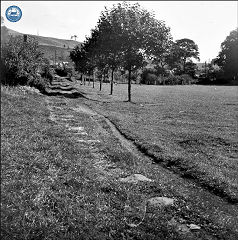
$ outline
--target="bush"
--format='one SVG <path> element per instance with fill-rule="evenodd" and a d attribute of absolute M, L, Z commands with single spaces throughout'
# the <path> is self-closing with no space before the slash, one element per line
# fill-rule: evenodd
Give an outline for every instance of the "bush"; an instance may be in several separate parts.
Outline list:
<path fill-rule="evenodd" d="M 194 80 L 191 76 L 187 74 L 185 74 L 178 76 L 179 75 L 175 75 L 173 76 L 174 75 L 169 76 L 164 79 L 164 84 L 169 85 L 186 85 L 190 84 L 194 82 Z"/>
<path fill-rule="evenodd" d="M 195 79 L 193 78 L 188 74 L 184 74 L 180 75 L 180 77 L 182 86 L 183 85 L 187 85 L 191 84 L 195 82 Z"/>
<path fill-rule="evenodd" d="M 165 69 L 166 68 L 161 68 L 163 67 L 156 65 L 158 66 L 155 66 L 156 73 L 154 73 L 158 76 L 159 75 L 164 75 L 162 76 L 168 75 L 168 74 Z"/>
<path fill-rule="evenodd" d="M 48 80 L 52 81 L 53 79 L 54 73 L 54 69 L 50 68 L 49 60 L 45 58 L 44 58 L 42 62 L 43 62 L 43 63 L 40 68 L 39 72 L 42 78 L 48 79 Z"/>
<path fill-rule="evenodd" d="M 32 86 L 30 87 L 34 87 L 38 89 L 39 89 L 40 92 L 44 93 L 46 88 L 47 87 L 49 83 L 49 79 L 40 77 L 35 77 L 37 78 L 30 78 L 27 83 L 27 85 Z"/>
<path fill-rule="evenodd" d="M 67 71 L 63 68 L 57 67 L 55 70 L 56 74 L 62 77 L 66 77 L 68 75 Z"/>
<path fill-rule="evenodd" d="M 154 85 L 152 84 L 156 85 L 157 83 L 157 79 L 158 79 L 156 75 L 152 73 L 148 73 L 146 77 L 146 81 L 148 85 L 149 84 Z"/>
<path fill-rule="evenodd" d="M 34 38 L 28 37 L 27 41 L 24 41 L 22 36 L 10 36 L 9 40 L 3 44 L 2 48 L 1 63 L 1 75 L 2 83 L 6 85 L 29 85 L 37 88 L 42 92 L 44 92 L 46 87 L 49 83 L 49 80 L 53 80 L 53 75 L 50 70 L 49 65 L 49 61 L 43 57 L 43 53 L 39 52 L 38 45 Z"/>
<path fill-rule="evenodd" d="M 175 76 L 171 75 L 167 77 L 164 79 L 164 84 L 167 85 L 174 85 L 181 84 L 181 80 L 180 76 Z"/>
<path fill-rule="evenodd" d="M 157 80 L 156 70 L 151 68 L 147 68 L 145 69 L 144 69 L 141 75 L 141 81 L 139 81 L 143 84 L 154 84 L 158 81 Z"/>
<path fill-rule="evenodd" d="M 5 85 L 6 85 L 7 82 L 6 77 L 6 69 L 3 59 L 1 59 L 0 66 L 1 72 L 0 70 L 0 75 L 1 83 Z"/>
<path fill-rule="evenodd" d="M 55 69 L 56 74 L 62 77 L 72 76 L 72 73 L 73 75 L 74 70 L 73 66 L 70 66 L 66 64 L 62 63 L 61 63 L 57 65 Z"/>
<path fill-rule="evenodd" d="M 229 77 L 225 74 L 223 70 L 217 70 L 215 71 L 209 72 L 206 74 L 200 74 L 200 76 L 198 78 L 198 84 L 205 85 L 238 85 L 238 83 L 237 79 Z"/>
<path fill-rule="evenodd" d="M 37 70 L 42 63 L 43 54 L 38 50 L 38 43 L 32 38 L 28 38 L 27 41 L 24 41 L 22 36 L 10 36 L 9 41 L 5 43 L 2 47 L 2 61 L 1 65 L 4 65 L 5 74 L 4 79 L 5 79 L 4 83 L 10 85 L 15 85 L 20 84 L 22 85 L 27 84 L 28 80 L 33 77 L 36 77 Z"/>
<path fill-rule="evenodd" d="M 53 79 L 53 76 L 50 71 L 49 65 L 49 61 L 43 57 L 43 53 L 38 50 L 38 44 L 35 39 L 29 37 L 25 42 L 22 36 L 10 36 L 9 40 L 3 44 L 2 48 L 1 65 L 1 79 L 3 79 L 2 83 L 6 85 L 29 85 L 37 88 L 41 91 L 45 90 L 46 85 L 48 85 L 49 81 Z"/>
<path fill-rule="evenodd" d="M 146 69 L 142 72 L 141 77 L 141 82 L 142 84 L 146 84 L 171 85 L 185 85 L 190 84 L 195 82 L 195 81 L 191 76 L 187 74 L 177 75 L 159 76 L 156 75 L 156 70 L 152 69 Z"/>

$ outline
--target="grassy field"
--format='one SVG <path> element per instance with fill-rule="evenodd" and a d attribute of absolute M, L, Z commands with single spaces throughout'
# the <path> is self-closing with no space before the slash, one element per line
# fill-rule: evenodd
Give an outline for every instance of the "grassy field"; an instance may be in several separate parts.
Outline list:
<path fill-rule="evenodd" d="M 17 88 L 8 88 L 2 87 L 1 96 L 1 165 L 2 169 L 1 180 L 1 239 L 86 239 L 86 236 L 92 239 L 96 236 L 103 236 L 95 225 L 98 219 L 98 224 L 100 224 L 99 217 L 99 212 L 95 207 L 95 203 L 100 203 L 97 201 L 103 201 L 103 194 L 100 195 L 97 182 L 91 179 L 95 177 L 92 171 L 92 155 L 89 150 L 85 149 L 79 148 L 75 142 L 68 136 L 65 128 L 49 120 L 49 110 L 46 108 L 45 97 L 40 95 L 27 93 Z M 91 231 L 93 225 L 95 229 Z"/>
<path fill-rule="evenodd" d="M 98 91 L 99 88 L 97 84 L 94 89 L 86 84 L 86 86 L 79 86 L 80 90 L 84 93 L 86 97 L 95 101 L 87 101 L 88 105 L 109 118 L 127 138 L 133 140 L 138 147 L 149 156 L 153 157 L 155 161 L 180 174 L 185 177 L 194 179 L 208 189 L 218 195 L 230 202 L 238 203 L 238 166 L 237 119 L 236 113 L 237 107 L 237 88 L 225 86 L 154 86 L 132 85 L 132 99 L 133 103 L 126 102 L 127 98 L 127 85 L 120 84 L 114 86 L 114 95 L 110 96 L 110 88 L 109 84 L 104 84 L 102 92 Z"/>
<path fill-rule="evenodd" d="M 24 90 L 24 88 L 14 88 L 2 87 L 1 94 L 1 239 L 95 239 L 122 240 L 126 239 L 149 240 L 155 239 L 182 240 L 210 240 L 217 239 L 230 240 L 237 239 L 237 209 L 209 193 L 205 194 L 203 189 L 194 187 L 193 183 L 182 178 L 142 157 L 138 159 L 124 148 L 114 136 L 103 119 L 93 120 L 88 115 L 72 110 L 85 102 L 111 118 L 118 128 L 129 137 L 133 138 L 136 134 L 140 135 L 136 124 L 127 128 L 127 124 L 131 123 L 134 115 L 126 110 L 137 110 L 137 120 L 141 120 L 141 112 L 137 109 L 153 103 L 144 100 L 136 103 L 125 103 L 119 94 L 112 97 L 105 92 L 99 95 L 88 86 L 83 86 L 82 91 L 89 97 L 96 101 L 86 100 L 82 98 L 72 99 L 67 99 L 60 97 L 48 97 Z M 84 127 L 88 134 L 84 138 L 99 139 L 101 142 L 90 146 L 77 142 L 79 136 L 66 128 L 65 116 L 71 116 L 71 120 L 67 119 L 67 125 Z M 156 196 L 164 196 L 177 200 L 175 205 L 160 209 L 145 207 L 145 200 Z M 117 181 L 120 172 L 121 177 L 130 175 L 134 173 L 140 173 L 155 180 L 154 182 L 129 185 Z M 48 108 L 49 104 L 60 119 L 59 125 L 51 119 L 52 114 Z M 199 225 L 202 229 L 198 231 L 187 231 L 187 225 L 192 223 Z M 143 147 L 153 154 L 154 150 L 149 143 Z M 125 90 L 125 86 L 116 86 L 119 93 Z M 136 228 L 127 223 L 140 223 Z M 156 136 L 147 125 L 147 131 Z M 145 112 L 146 118 L 145 122 L 150 120 Z M 103 103 L 99 101 L 105 101 L 113 103 Z M 148 134 L 142 135 L 149 138 Z M 168 143 L 172 144 L 165 138 Z"/>
<path fill-rule="evenodd" d="M 194 234 L 189 233 L 185 236 L 176 232 L 174 227 L 166 223 L 175 216 L 175 207 L 171 207 L 146 213 L 146 217 L 138 228 L 129 227 L 125 219 L 132 217 L 134 222 L 140 220 L 144 214 L 144 207 L 139 211 L 134 207 L 144 201 L 146 188 L 157 190 L 162 194 L 168 194 L 169 189 L 165 187 L 161 188 L 154 184 L 141 185 L 129 187 L 109 178 L 105 178 L 106 170 L 102 171 L 103 163 L 109 157 L 114 157 L 114 162 L 121 167 L 125 166 L 127 174 L 137 170 L 133 168 L 132 156 L 121 148 L 120 144 L 106 132 L 105 136 L 99 131 L 102 142 L 95 146 L 86 146 L 76 141 L 77 137 L 62 124 L 58 124 L 50 120 L 50 115 L 45 96 L 25 91 L 24 89 L 2 87 L 1 92 L 1 219 L 1 239 L 8 240 L 19 239 L 75 239 L 98 239 L 123 239 L 184 239 L 188 240 L 203 239 L 204 233 L 200 231 Z M 60 116 L 72 114 L 73 118 L 68 123 L 84 126 L 88 133 L 87 137 L 95 137 L 93 130 L 98 126 L 84 114 L 78 114 L 70 110 L 71 105 L 62 98 L 51 97 L 52 105 L 57 109 L 56 113 Z M 183 206 L 178 205 L 178 217 Z M 126 209 L 131 205 L 130 211 Z"/>

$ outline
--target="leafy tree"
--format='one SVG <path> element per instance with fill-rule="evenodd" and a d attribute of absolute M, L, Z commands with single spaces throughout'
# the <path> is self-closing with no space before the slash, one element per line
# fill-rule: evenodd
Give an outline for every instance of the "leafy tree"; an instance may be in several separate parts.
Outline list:
<path fill-rule="evenodd" d="M 92 55 L 96 56 L 96 62 L 98 70 L 103 74 L 100 75 L 105 77 L 105 76 L 108 72 L 109 68 L 111 71 L 111 89 L 110 93 L 112 96 L 113 90 L 114 71 L 118 68 L 121 60 L 120 52 L 118 47 L 115 43 L 116 36 L 117 32 L 113 31 L 113 27 L 110 21 L 109 14 L 109 12 L 106 8 L 105 10 L 101 15 L 98 22 L 96 29 L 93 30 L 91 35 L 91 39 L 93 39 L 94 45 L 94 54 Z M 101 83 L 102 83 L 102 78 L 100 82 Z M 101 84 L 100 85 L 100 90 L 101 88 Z"/>
<path fill-rule="evenodd" d="M 100 49 L 98 45 L 100 44 L 99 34 L 97 29 L 93 29 L 91 32 L 91 37 L 87 37 L 81 47 L 80 46 L 76 46 L 70 53 L 70 57 L 75 64 L 76 65 L 76 69 L 83 74 L 87 74 L 91 75 L 94 74 L 94 71 L 97 66 L 102 72 L 105 67 L 105 56 L 102 56 Z M 101 91 L 101 87 L 102 81 L 100 81 L 100 89 Z M 93 88 L 94 86 L 94 79 L 93 81 Z"/>
<path fill-rule="evenodd" d="M 194 58 L 199 60 L 199 54 L 198 47 L 194 42 L 194 41 L 190 39 L 184 38 L 185 39 L 176 40 L 172 47 L 172 49 L 170 59 L 170 64 L 174 65 L 178 64 L 178 63 L 182 65 L 182 70 L 185 74 L 186 72 L 186 66 L 187 62 L 191 62 L 191 59 Z"/>
<path fill-rule="evenodd" d="M 224 42 L 222 42 L 221 46 L 221 50 L 215 62 L 217 65 L 221 67 L 224 72 L 224 74 L 228 80 L 232 79 L 236 80 L 238 77 L 238 51 L 238 29 L 237 29 L 233 31 L 232 30 L 229 36 L 227 36 Z"/>
<path fill-rule="evenodd" d="M 87 61 L 86 66 L 88 71 L 90 75 L 94 74 L 95 69 L 96 69 L 102 73 L 100 76 L 100 92 L 102 88 L 102 76 L 105 76 L 106 68 L 107 70 L 107 64 L 105 56 L 105 54 L 103 54 L 101 47 L 100 47 L 102 39 L 100 38 L 100 34 L 98 29 L 97 28 L 91 30 L 91 36 L 87 38 L 84 44 L 84 48 L 86 52 Z M 94 86 L 94 77 L 93 79 L 93 88 Z"/>
<path fill-rule="evenodd" d="M 151 36 L 153 39 L 153 44 L 151 41 L 149 55 L 152 60 L 152 63 L 156 65 L 155 68 L 157 69 L 157 73 L 160 74 L 164 75 L 166 71 L 166 68 L 169 64 L 169 59 L 173 43 L 172 41 L 172 37 L 170 33 L 170 28 L 166 27 L 163 22 L 158 21 L 156 22 L 157 26 L 158 27 L 155 26 L 153 31 L 153 35 Z M 160 29 L 160 31 L 157 30 Z"/>
<path fill-rule="evenodd" d="M 76 69 L 76 70 L 81 72 L 84 73 L 85 71 L 86 55 L 86 53 L 84 49 L 77 45 L 78 46 L 75 46 L 73 50 L 70 52 L 70 56 L 71 60 L 75 63 Z"/>
<path fill-rule="evenodd" d="M 191 77 L 195 77 L 195 74 L 197 69 L 197 65 L 191 61 L 187 61 L 189 62 L 186 62 L 185 66 L 186 72 L 186 74 L 190 75 Z"/>
<path fill-rule="evenodd" d="M 9 40 L 3 45 L 2 50 L 1 60 L 5 70 L 5 83 L 13 85 L 18 84 L 25 84 L 30 81 L 37 77 L 37 72 L 40 68 L 43 62 L 43 53 L 39 52 L 38 45 L 34 38 L 30 38 L 28 37 L 27 41 L 24 41 L 22 36 L 10 36 Z"/>
<path fill-rule="evenodd" d="M 83 45 L 81 46 L 75 46 L 75 48 L 70 52 L 70 56 L 71 60 L 75 63 L 75 69 L 81 73 L 81 78 L 83 83 L 83 80 L 85 85 L 85 74 L 88 74 L 88 59 L 86 50 L 83 43 Z"/>
<path fill-rule="evenodd" d="M 145 64 L 145 59 L 152 55 L 156 55 L 153 48 L 157 48 L 161 54 L 164 50 L 162 46 L 168 39 L 168 35 L 169 29 L 165 27 L 164 23 L 155 19 L 153 14 L 144 9 L 142 9 L 138 3 L 131 5 L 128 3 L 124 2 L 113 6 L 110 10 L 106 9 L 102 14 L 98 23 L 98 28 L 100 31 L 100 36 L 104 36 L 104 39 L 108 38 L 101 47 L 105 53 L 111 53 L 112 58 L 115 64 L 115 60 L 120 62 L 120 66 L 128 71 L 128 101 L 131 101 L 131 80 L 132 72 L 141 67 Z M 110 56 L 110 54 L 105 55 Z"/>

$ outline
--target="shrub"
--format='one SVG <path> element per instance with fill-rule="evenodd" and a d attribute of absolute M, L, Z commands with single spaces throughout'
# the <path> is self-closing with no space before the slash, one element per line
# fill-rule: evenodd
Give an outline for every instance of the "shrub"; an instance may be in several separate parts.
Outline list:
<path fill-rule="evenodd" d="M 152 73 L 148 73 L 146 77 L 146 80 L 147 84 L 157 84 L 157 76 L 156 75 Z"/>
<path fill-rule="evenodd" d="M 6 69 L 3 59 L 1 59 L 0 66 L 1 72 L 0 70 L 0 75 L 1 83 L 5 85 L 6 85 L 7 80 L 6 79 Z"/>
<path fill-rule="evenodd" d="M 70 66 L 66 64 L 62 63 L 61 63 L 57 65 L 55 69 L 56 74 L 57 74 L 62 77 L 72 76 L 72 75 L 74 71 L 74 70 L 73 66 Z"/>
<path fill-rule="evenodd" d="M 157 80 L 156 70 L 151 68 L 148 68 L 144 69 L 141 75 L 141 83 L 144 84 L 154 84 L 158 81 Z"/>
<path fill-rule="evenodd" d="M 187 74 L 183 74 L 179 76 L 177 75 L 171 75 L 167 77 L 164 78 L 164 84 L 169 85 L 187 85 L 192 83 L 196 81 L 189 75 Z"/>
<path fill-rule="evenodd" d="M 49 79 L 45 78 L 43 78 L 38 76 L 34 78 L 30 78 L 27 83 L 27 85 L 32 86 L 30 87 L 34 87 L 38 89 L 39 89 L 40 92 L 44 93 L 46 88 L 47 87 L 49 83 Z"/>
<path fill-rule="evenodd" d="M 67 72 L 64 68 L 58 67 L 55 69 L 56 74 L 62 77 L 65 77 L 69 74 Z"/>
<path fill-rule="evenodd" d="M 22 85 L 27 84 L 28 80 L 33 77 L 36 77 L 37 70 L 42 62 L 42 58 L 43 54 L 38 50 L 38 43 L 32 38 L 28 38 L 27 41 L 23 41 L 23 36 L 10 36 L 9 41 L 5 43 L 2 47 L 1 65 L 3 65 L 5 75 L 4 78 L 5 79 L 4 83 L 10 85 L 15 85 L 20 84 Z"/>
<path fill-rule="evenodd" d="M 43 62 L 41 66 L 39 71 L 41 76 L 42 77 L 51 81 L 53 80 L 54 70 L 55 69 L 50 68 L 49 60 L 45 58 L 44 58 L 42 62 Z"/>
<path fill-rule="evenodd" d="M 154 69 L 146 69 L 142 72 L 141 77 L 141 83 L 144 84 L 154 84 L 163 85 L 185 85 L 193 83 L 195 81 L 191 76 L 187 74 L 177 75 L 171 75 L 171 74 L 167 76 L 157 76 L 156 74 L 156 70 Z"/>
<path fill-rule="evenodd" d="M 181 75 L 180 76 L 182 86 L 183 85 L 187 85 L 195 82 L 195 78 L 194 80 L 189 74 L 183 74 Z"/>
<path fill-rule="evenodd" d="M 174 85 L 181 84 L 181 80 L 180 76 L 175 76 L 171 75 L 167 77 L 164 79 L 164 84 L 167 85 Z"/>
<path fill-rule="evenodd" d="M 189 62 L 187 62 L 185 66 L 186 72 L 186 74 L 190 75 L 191 77 L 195 77 L 195 74 L 197 69 L 197 65 L 191 61 Z"/>
<path fill-rule="evenodd" d="M 49 61 L 43 57 L 43 53 L 39 52 L 38 45 L 34 38 L 28 37 L 27 41 L 24 41 L 22 36 L 10 36 L 9 41 L 2 45 L 1 68 L 1 79 L 3 79 L 3 84 L 8 85 L 29 85 L 37 88 L 41 91 L 44 91 L 46 86 L 48 85 L 49 81 L 53 79 L 53 75 L 50 71 L 49 65 Z"/>
<path fill-rule="evenodd" d="M 155 65 L 156 75 L 164 75 L 162 76 L 168 75 L 164 67 L 163 69 L 162 67 L 157 65 L 156 67 Z"/>

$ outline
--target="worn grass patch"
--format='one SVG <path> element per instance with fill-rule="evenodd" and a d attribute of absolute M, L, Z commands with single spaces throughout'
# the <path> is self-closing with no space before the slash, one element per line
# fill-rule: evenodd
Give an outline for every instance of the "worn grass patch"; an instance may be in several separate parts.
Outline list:
<path fill-rule="evenodd" d="M 93 89 L 87 86 L 81 86 L 86 96 L 95 101 L 87 101 L 87 104 L 109 118 L 121 132 L 129 139 L 135 142 L 139 149 L 155 159 L 155 161 L 160 163 L 187 178 L 191 178 L 200 183 L 211 191 L 233 203 L 238 203 L 238 181 L 237 177 L 238 167 L 237 161 L 238 157 L 237 126 L 237 120 L 235 112 L 237 108 L 237 92 L 235 87 L 213 86 L 146 86 L 132 85 L 132 103 L 125 102 L 127 95 L 127 85 L 115 85 L 114 96 L 109 96 L 109 84 L 104 84 L 102 92 L 98 95 L 97 86 Z"/>

